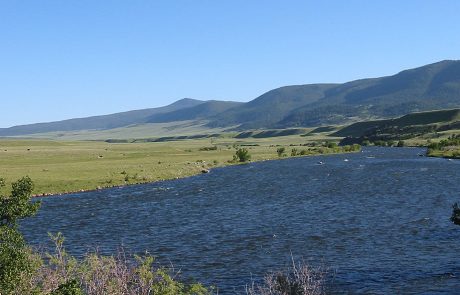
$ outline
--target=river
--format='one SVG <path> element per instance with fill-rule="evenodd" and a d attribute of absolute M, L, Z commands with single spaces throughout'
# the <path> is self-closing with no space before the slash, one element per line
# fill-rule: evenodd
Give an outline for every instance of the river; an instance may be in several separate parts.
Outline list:
<path fill-rule="evenodd" d="M 460 288 L 460 228 L 449 221 L 453 203 L 460 200 L 460 161 L 417 156 L 425 150 L 414 148 L 366 148 L 360 153 L 283 159 L 215 169 L 210 173 L 183 179 L 76 194 L 43 198 L 41 208 L 38 214 L 22 223 L 21 227 L 28 241 L 34 245 L 47 245 L 47 232 L 62 232 L 66 239 L 66 248 L 71 254 L 79 256 L 96 247 L 100 253 L 112 254 L 121 246 L 134 253 L 150 252 L 163 262 L 173 264 L 185 278 L 192 277 L 198 281 L 217 286 L 220 294 L 243 294 L 246 283 L 260 279 L 266 271 L 282 269 L 290 264 L 291 256 L 317 266 L 325 266 L 333 276 L 330 292 L 340 294 L 411 294 L 456 293 Z"/>

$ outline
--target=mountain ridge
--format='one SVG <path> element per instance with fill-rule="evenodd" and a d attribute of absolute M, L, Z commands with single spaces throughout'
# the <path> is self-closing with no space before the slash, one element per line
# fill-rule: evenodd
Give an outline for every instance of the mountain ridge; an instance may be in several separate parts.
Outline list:
<path fill-rule="evenodd" d="M 37 123 L 13 126 L 8 128 L 0 128 L 0 136 L 15 136 L 58 131 L 70 131 L 89 130 L 112 129 L 136 124 L 145 123 L 146 119 L 154 115 L 178 110 L 184 108 L 192 107 L 204 103 L 205 101 L 187 98 L 184 98 L 162 107 L 127 111 L 111 114 L 96 116 L 69 119 L 51 122 Z"/>
<path fill-rule="evenodd" d="M 0 136 L 15 136 L 48 132 L 82 130 L 88 129 L 92 130 L 118 128 L 135 124 L 158 123 L 186 120 L 200 120 L 200 125 L 204 120 L 209 128 L 231 127 L 241 130 L 273 128 L 309 127 L 352 123 L 357 121 L 392 118 L 415 112 L 427 111 L 460 107 L 460 60 L 445 60 L 416 68 L 404 70 L 390 76 L 360 79 L 344 83 L 325 83 L 283 86 L 266 92 L 251 101 L 244 103 L 225 101 L 183 99 L 164 107 L 131 111 L 101 116 L 63 120 L 63 121 L 16 126 L 0 129 Z"/>

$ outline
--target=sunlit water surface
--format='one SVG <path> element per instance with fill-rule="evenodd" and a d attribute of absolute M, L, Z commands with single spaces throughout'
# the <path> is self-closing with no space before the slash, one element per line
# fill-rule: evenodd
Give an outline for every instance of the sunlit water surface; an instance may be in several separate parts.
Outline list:
<path fill-rule="evenodd" d="M 291 254 L 297 259 L 301 258 L 315 266 L 322 265 L 328 267 L 331 279 L 331 293 L 361 294 L 365 293 L 384 294 L 406 293 L 423 294 L 456 294 L 460 289 L 460 227 L 450 223 L 451 205 L 460 199 L 460 161 L 417 156 L 424 150 L 409 148 L 367 148 L 363 152 L 354 154 L 294 158 L 215 169 L 208 174 L 177 180 L 63 196 L 44 198 L 39 214 L 23 223 L 22 229 L 30 243 L 43 246 L 48 242 L 47 232 L 62 232 L 66 238 L 66 248 L 71 254 L 79 256 L 88 251 L 97 248 L 100 253 L 113 254 L 122 244 L 129 252 L 140 253 L 146 250 L 157 256 L 160 261 L 181 270 L 183 278 L 193 278 L 206 284 L 217 286 L 221 294 L 242 294 L 252 279 L 259 280 L 265 272 L 285 268 L 290 262 Z"/>

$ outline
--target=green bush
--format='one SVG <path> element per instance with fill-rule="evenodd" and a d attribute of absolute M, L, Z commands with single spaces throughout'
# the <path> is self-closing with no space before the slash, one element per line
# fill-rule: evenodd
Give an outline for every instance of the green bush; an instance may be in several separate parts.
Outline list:
<path fill-rule="evenodd" d="M 285 152 L 285 148 L 283 147 L 279 147 L 281 148 L 278 148 L 276 152 L 277 152 L 278 157 L 282 157 L 283 156 Z"/>
<path fill-rule="evenodd" d="M 76 279 L 72 279 L 72 280 L 60 285 L 57 289 L 50 293 L 50 295 L 84 295 L 83 291 L 81 289 L 77 280 Z"/>
<path fill-rule="evenodd" d="M 96 295 L 103 294 L 120 295 L 143 294 L 174 295 L 207 295 L 213 293 L 198 283 L 185 284 L 177 280 L 177 273 L 163 267 L 153 265 L 154 259 L 151 255 L 137 256 L 133 259 L 127 258 L 123 251 L 116 256 L 102 256 L 98 254 L 88 254 L 80 261 L 67 254 L 63 246 L 64 238 L 59 232 L 56 236 L 50 235 L 55 245 L 55 250 L 53 254 L 37 254 L 30 249 L 18 229 L 18 221 L 35 214 L 40 206 L 40 202 L 31 202 L 31 195 L 33 188 L 33 184 L 29 177 L 25 177 L 12 184 L 12 190 L 10 196 L 0 196 L 0 294 L 11 295 L 34 294 L 65 295 Z M 5 181 L 0 181 L 2 187 Z"/>
<path fill-rule="evenodd" d="M 24 218 L 34 215 L 40 206 L 40 202 L 31 203 L 30 201 L 33 188 L 33 183 L 29 177 L 24 177 L 13 183 L 10 196 L 0 196 L 0 294 L 15 294 L 14 290 L 22 289 L 25 284 L 29 281 L 37 266 L 36 262 L 30 254 L 30 249 L 28 248 L 22 235 L 18 229 L 18 221 Z M 4 186 L 3 180 L 0 186 Z"/>
<path fill-rule="evenodd" d="M 198 150 L 200 151 L 212 151 L 217 150 L 217 146 L 212 146 L 210 147 L 203 147 Z"/>
<path fill-rule="evenodd" d="M 251 157 L 248 150 L 245 148 L 239 148 L 235 153 L 234 157 L 234 161 L 245 162 L 249 161 Z"/>
<path fill-rule="evenodd" d="M 325 146 L 329 148 L 333 148 L 332 149 L 337 147 L 337 143 L 335 142 L 326 142 Z"/>
<path fill-rule="evenodd" d="M 292 266 L 285 270 L 266 274 L 262 283 L 257 284 L 253 283 L 250 287 L 247 287 L 247 294 L 250 295 L 319 295 L 326 294 L 326 276 L 327 272 L 322 267 L 314 268 L 302 261 L 296 264 L 293 260 Z"/>

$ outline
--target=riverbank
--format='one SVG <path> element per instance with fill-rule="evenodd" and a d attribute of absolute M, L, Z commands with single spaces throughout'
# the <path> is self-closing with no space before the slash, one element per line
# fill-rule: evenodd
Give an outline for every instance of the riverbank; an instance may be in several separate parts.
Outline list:
<path fill-rule="evenodd" d="M 450 264 L 457 255 L 456 246 L 460 233 L 457 226 L 450 222 L 452 204 L 458 200 L 460 169 L 455 161 L 435 160 L 418 156 L 424 152 L 424 148 L 391 148 L 367 147 L 360 153 L 314 157 L 293 158 L 212 170 L 209 175 L 161 183 L 106 190 L 65 197 L 43 198 L 40 214 L 22 224 L 24 234 L 31 245 L 42 245 L 47 238 L 47 232 L 64 232 L 68 254 L 81 258 L 90 249 L 100 249 L 103 255 L 115 255 L 121 244 L 132 253 L 153 253 L 164 266 L 172 264 L 181 269 L 185 280 L 192 277 L 206 285 L 218 286 L 221 294 L 244 293 L 244 285 L 250 283 L 250 273 L 257 279 L 264 277 L 264 270 L 281 268 L 289 263 L 289 251 L 298 259 L 305 257 L 311 265 L 326 265 L 332 269 L 337 291 L 392 294 L 401 291 L 422 293 L 427 291 L 451 293 L 459 288 L 458 274 Z M 455 274 L 439 280 L 439 273 L 451 273 Z"/>
<path fill-rule="evenodd" d="M 36 196 L 45 196 L 80 192 L 181 178 L 196 175 L 214 168 L 238 164 L 232 161 L 234 155 L 237 148 L 248 148 L 252 162 L 279 159 L 277 150 L 281 148 L 286 149 L 280 157 L 285 157 L 293 155 L 300 156 L 346 152 L 333 144 L 328 147 L 317 143 L 321 138 L 308 138 L 297 136 L 287 136 L 274 138 L 236 140 L 232 138 L 202 139 L 170 142 L 148 143 L 125 143 L 87 142 L 75 142 L 32 140 L 0 140 L 0 177 L 4 178 L 7 185 L 25 175 L 31 177 L 37 185 L 32 193 Z"/>
<path fill-rule="evenodd" d="M 428 145 L 427 156 L 434 157 L 439 157 L 451 159 L 460 159 L 460 135 L 452 134 L 451 136 L 438 142 L 431 143 Z"/>

